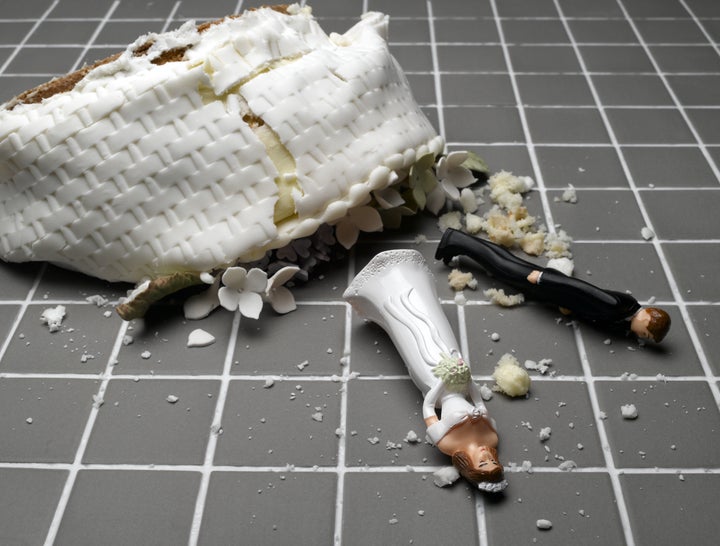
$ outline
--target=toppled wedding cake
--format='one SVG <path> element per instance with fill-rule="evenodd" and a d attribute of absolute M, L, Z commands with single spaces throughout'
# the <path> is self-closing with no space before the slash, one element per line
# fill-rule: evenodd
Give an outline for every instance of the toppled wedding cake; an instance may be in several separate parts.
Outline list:
<path fill-rule="evenodd" d="M 172 32 L 145 35 L 119 54 L 28 91 L 0 107 L 0 258 L 10 262 L 47 261 L 109 281 L 141 282 L 141 292 L 151 286 L 161 295 L 189 284 L 208 282 L 230 267 L 251 262 L 312 234 L 325 224 L 335 225 L 354 216 L 359 229 L 370 229 L 363 209 L 424 208 L 426 197 L 440 187 L 431 171 L 445 144 L 415 103 L 402 70 L 387 49 L 387 15 L 370 12 L 344 34 L 325 34 L 308 9 L 293 5 L 258 9 L 197 26 L 192 21 Z"/>

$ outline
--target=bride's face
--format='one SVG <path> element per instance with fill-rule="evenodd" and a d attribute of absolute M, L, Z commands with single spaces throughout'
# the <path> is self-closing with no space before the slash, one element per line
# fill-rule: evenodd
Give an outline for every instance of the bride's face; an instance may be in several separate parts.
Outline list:
<path fill-rule="evenodd" d="M 485 446 L 479 446 L 471 451 L 470 454 L 474 468 L 485 473 L 490 473 L 501 467 L 491 451 Z"/>

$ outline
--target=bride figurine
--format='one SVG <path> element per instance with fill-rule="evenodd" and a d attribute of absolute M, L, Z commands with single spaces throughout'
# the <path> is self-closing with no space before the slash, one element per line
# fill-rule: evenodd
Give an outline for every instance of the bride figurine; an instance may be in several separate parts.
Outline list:
<path fill-rule="evenodd" d="M 472 379 L 470 368 L 459 352 L 456 338 L 438 300 L 433 276 L 420 253 L 414 250 L 392 250 L 377 254 L 355 278 L 345 292 L 344 297 L 360 316 L 376 323 L 388 333 L 405 363 L 413 382 L 424 393 L 423 414 L 429 440 L 451 458 L 454 465 L 465 478 L 477 485 L 479 489 L 492 492 L 502 491 L 507 485 L 497 454 L 498 437 L 494 421 L 488 416 L 478 388 Z"/>

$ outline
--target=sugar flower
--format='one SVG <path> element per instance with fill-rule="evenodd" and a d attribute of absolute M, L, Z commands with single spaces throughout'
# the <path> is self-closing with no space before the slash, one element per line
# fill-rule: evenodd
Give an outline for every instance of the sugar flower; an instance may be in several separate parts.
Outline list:
<path fill-rule="evenodd" d="M 469 186 L 475 182 L 475 177 L 470 170 L 463 165 L 468 158 L 468 152 L 462 151 L 456 151 L 440 158 L 436 166 L 436 173 L 439 184 L 432 191 L 428 196 L 428 209 L 432 212 L 436 214 L 444 204 L 446 197 L 456 201 L 460 199 L 460 190 Z"/>
<path fill-rule="evenodd" d="M 268 283 L 267 274 L 259 268 L 253 268 L 248 271 L 242 267 L 230 267 L 222 274 L 222 286 L 218 291 L 218 297 L 221 306 L 230 311 L 240 310 L 241 315 L 250 318 L 257 319 L 261 311 L 263 304 L 262 294 L 264 294 Z"/>
<path fill-rule="evenodd" d="M 277 271 L 273 276 L 268 279 L 264 294 L 266 300 L 269 301 L 274 310 L 278 313 L 283 314 L 290 312 L 296 309 L 296 305 L 293 295 L 289 289 L 283 285 L 291 279 L 301 269 L 296 266 L 286 266 Z"/>
<path fill-rule="evenodd" d="M 358 238 L 360 231 L 368 232 L 381 231 L 383 227 L 382 219 L 378 211 L 374 208 L 370 206 L 360 206 L 349 210 L 347 215 L 337 223 L 336 228 L 335 237 L 344 247 L 348 249 L 354 245 Z"/>

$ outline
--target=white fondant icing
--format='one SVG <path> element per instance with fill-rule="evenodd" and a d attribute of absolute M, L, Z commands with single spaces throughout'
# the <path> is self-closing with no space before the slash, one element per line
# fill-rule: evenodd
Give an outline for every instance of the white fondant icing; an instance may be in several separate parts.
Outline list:
<path fill-rule="evenodd" d="M 7 105 L 0 110 L 0 257 L 9 261 L 47 260 L 108 280 L 136 281 L 185 270 L 206 271 L 262 256 L 264 252 L 312 234 L 321 224 L 337 220 L 367 200 L 370 193 L 397 181 L 397 169 L 408 169 L 421 155 L 441 153 L 444 144 L 414 101 L 404 75 L 386 45 L 387 16 L 372 12 L 339 38 L 331 41 L 304 7 L 292 6 L 287 14 L 261 9 L 221 21 L 201 32 L 190 23 L 173 32 L 142 36 L 117 59 L 90 71 L 71 91 L 58 93 L 38 103 Z M 289 175 L 278 171 L 263 141 L 243 117 L 245 106 L 274 133 L 294 159 L 298 188 L 293 194 L 297 214 L 276 224 L 273 217 L 279 194 L 276 178 Z M 151 62 L 167 49 L 188 47 L 183 60 L 157 65 Z M 136 56 L 134 50 L 151 41 L 146 56 Z"/>

